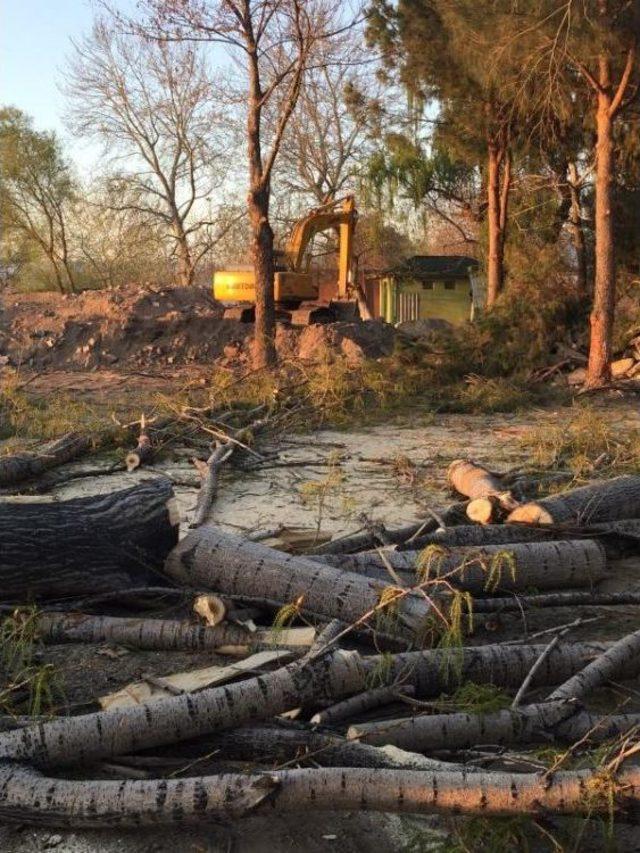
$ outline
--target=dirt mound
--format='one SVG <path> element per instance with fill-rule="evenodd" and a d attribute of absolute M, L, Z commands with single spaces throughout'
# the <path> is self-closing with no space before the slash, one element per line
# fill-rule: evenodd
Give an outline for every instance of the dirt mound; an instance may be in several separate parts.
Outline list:
<path fill-rule="evenodd" d="M 87 291 L 77 295 L 62 295 L 51 293 L 23 294 L 5 293 L 0 311 L 0 354 L 14 366 L 24 366 L 41 371 L 60 369 L 156 369 L 169 365 L 210 364 L 216 361 L 231 366 L 250 362 L 253 326 L 222 318 L 223 310 L 206 288 L 171 287 L 153 290 L 133 286 L 116 291 Z M 282 357 L 318 361 L 342 354 L 352 363 L 389 354 L 393 346 L 394 329 L 379 321 L 368 323 L 338 323 L 299 329 L 284 325 L 278 326 L 277 345 Z"/>

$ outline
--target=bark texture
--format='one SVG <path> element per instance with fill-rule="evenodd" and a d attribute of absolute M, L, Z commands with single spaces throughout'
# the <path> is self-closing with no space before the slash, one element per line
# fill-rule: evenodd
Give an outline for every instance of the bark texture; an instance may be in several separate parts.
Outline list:
<path fill-rule="evenodd" d="M 547 524 L 568 522 L 585 525 L 640 517 L 640 476 L 622 476 L 610 480 L 586 486 L 522 505 L 512 512 L 508 518 L 508 522 L 524 522 L 536 524 Z"/>
<path fill-rule="evenodd" d="M 423 553 L 410 551 L 384 553 L 384 559 L 377 551 L 361 554 L 323 557 L 323 559 L 348 571 L 383 581 L 390 578 L 384 562 L 389 563 L 403 581 L 409 585 L 418 583 L 421 575 L 433 578 L 444 577 L 456 587 L 476 593 L 515 590 L 536 587 L 541 589 L 589 586 L 607 575 L 606 557 L 603 545 L 593 540 L 576 540 L 527 543 L 469 548 L 462 547 L 438 550 L 427 556 Z"/>
<path fill-rule="evenodd" d="M 0 502 L 0 600 L 24 603 L 31 600 L 89 594 L 124 589 L 157 579 L 166 557 L 178 540 L 178 520 L 171 483 L 164 479 L 152 479 L 122 491 L 57 502 Z"/>
<path fill-rule="evenodd" d="M 412 685 L 401 685 L 397 686 L 387 686 L 369 690 L 346 699 L 319 712 L 312 717 L 310 723 L 317 725 L 332 725 L 343 720 L 358 716 L 370 710 L 392 703 L 397 702 L 400 696 L 414 696 L 415 690 Z"/>
<path fill-rule="evenodd" d="M 58 439 L 43 446 L 36 451 L 15 453 L 0 457 L 0 486 L 9 486 L 38 476 L 49 469 L 63 464 L 76 458 L 89 450 L 91 446 L 91 438 L 71 431 Z"/>
<path fill-rule="evenodd" d="M 5 763 L 0 769 L 0 816 L 3 820 L 56 826 L 103 827 L 200 822 L 206 819 L 236 819 L 263 805 L 271 813 L 315 809 L 366 810 L 420 814 L 437 812 L 486 815 L 603 813 L 637 804 L 640 793 L 640 767 L 630 768 L 619 773 L 603 793 L 598 794 L 596 771 L 558 772 L 547 778 L 538 774 L 481 773 L 345 768 L 283 770 L 259 774 L 231 774 L 175 780 L 125 781 L 75 781 L 47 778 L 34 769 Z"/>
<path fill-rule="evenodd" d="M 214 649 L 224 646 L 253 646 L 256 635 L 236 625 L 224 623 L 211 627 L 178 620 L 101 616 L 75 613 L 44 613 L 37 616 L 36 626 L 38 635 L 43 641 L 51 644 L 69 642 L 101 643 L 110 642 L 140 649 L 155 650 L 195 650 Z"/>
<path fill-rule="evenodd" d="M 287 554 L 224 532 L 211 525 L 189 533 L 171 553 L 165 565 L 165 573 L 178 583 L 207 588 L 220 594 L 274 606 L 296 603 L 302 612 L 312 616 L 352 623 L 379 606 L 386 584 L 327 566 L 306 558 Z M 411 592 L 394 603 L 394 620 L 386 620 L 384 633 L 403 638 L 415 636 L 424 625 L 430 611 L 427 600 Z"/>

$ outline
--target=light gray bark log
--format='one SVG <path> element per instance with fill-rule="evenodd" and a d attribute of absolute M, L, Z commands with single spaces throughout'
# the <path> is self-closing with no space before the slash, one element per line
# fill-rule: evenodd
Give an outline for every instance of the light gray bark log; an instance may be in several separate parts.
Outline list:
<path fill-rule="evenodd" d="M 640 794 L 640 768 L 634 766 L 619 773 L 614 784 L 598 797 L 596 785 L 589 785 L 597 771 L 564 771 L 547 777 L 536 774 L 441 772 L 403 770 L 334 768 L 285 770 L 253 775 L 236 774 L 175 780 L 125 781 L 75 781 L 47 778 L 35 770 L 18 765 L 5 765 L 0 768 L 0 819 L 54 826 L 105 827 L 198 822 L 208 819 L 234 820 L 263 805 L 266 813 L 319 809 L 368 810 L 421 814 L 437 812 L 480 815 L 605 813 L 637 804 Z M 597 792 L 585 797 L 585 791 Z"/>
<path fill-rule="evenodd" d="M 607 575 L 605 550 L 600 543 L 589 539 L 563 541 L 520 543 L 509 545 L 491 545 L 484 547 L 448 548 L 431 556 L 428 577 L 446 577 L 456 587 L 476 593 L 487 591 L 505 591 L 536 587 L 542 589 L 590 586 Z M 381 556 L 378 552 L 322 557 L 323 562 L 379 580 L 390 579 L 385 560 L 390 564 L 404 582 L 410 585 L 419 581 L 417 567 L 426 559 L 422 552 L 406 551 L 398 552 L 390 551 Z M 509 554 L 513 559 L 513 571 Z"/>
<path fill-rule="evenodd" d="M 576 710 L 575 706 L 562 702 L 549 702 L 523 707 L 517 710 L 506 710 L 487 714 L 455 713 L 418 716 L 351 725 L 348 731 L 348 738 L 357 738 L 359 742 L 379 746 L 394 745 L 402 749 L 428 752 L 465 749 L 480 745 L 507 745 L 562 742 L 571 744 L 588 735 L 591 743 L 598 743 L 631 731 L 640 721 L 639 714 L 604 716 Z"/>
<path fill-rule="evenodd" d="M 311 616 L 353 623 L 378 606 L 384 589 L 390 585 L 326 566 L 310 559 L 284 553 L 230 534 L 211 525 L 190 532 L 170 554 L 165 565 L 165 573 L 178 583 L 210 589 L 221 594 L 273 606 L 298 603 L 302 612 Z M 385 634 L 404 639 L 415 637 L 425 625 L 430 609 L 428 602 L 416 593 L 408 593 L 393 604 L 394 619 L 385 620 Z M 370 624 L 375 628 L 375 615 Z"/>
<path fill-rule="evenodd" d="M 166 479 L 148 479 L 133 487 L 115 492 L 63 501 L 47 502 L 0 501 L 0 600 L 21 602 L 83 595 L 121 589 L 157 580 L 166 557 L 178 540 L 178 517 L 171 484 Z"/>
<path fill-rule="evenodd" d="M 100 712 L 56 720 L 0 735 L 0 759 L 27 761 L 40 766 L 60 766 L 89 763 L 133 751 L 185 740 L 224 729 L 268 718 L 304 704 L 308 706 L 321 700 L 333 701 L 381 684 L 413 684 L 418 696 L 435 696 L 467 680 L 504 686 L 518 686 L 542 651 L 544 645 L 504 647 L 498 645 L 449 651 L 439 650 L 398 654 L 391 659 L 377 657 L 362 659 L 355 653 L 338 652 L 321 658 L 306 666 L 295 663 L 274 672 L 196 693 L 159 700 L 153 705 Z M 556 647 L 537 674 L 532 686 L 566 680 L 606 647 L 601 644 L 573 644 Z"/>
<path fill-rule="evenodd" d="M 310 723 L 318 725 L 331 726 L 346 719 L 360 715 L 375 708 L 396 702 L 399 696 L 414 696 L 415 688 L 411 685 L 399 685 L 397 686 L 387 686 L 369 690 L 346 699 L 319 712 L 312 717 Z"/>

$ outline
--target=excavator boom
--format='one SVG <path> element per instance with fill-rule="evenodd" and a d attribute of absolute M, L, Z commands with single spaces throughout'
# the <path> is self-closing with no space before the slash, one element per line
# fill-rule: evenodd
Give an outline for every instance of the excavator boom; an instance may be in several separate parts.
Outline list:
<path fill-rule="evenodd" d="M 341 199 L 333 201 L 311 211 L 294 225 L 280 258 L 281 262 L 275 274 L 274 283 L 274 298 L 279 307 L 297 307 L 292 318 L 295 322 L 314 322 L 335 319 L 337 308 L 333 310 L 330 305 L 314 302 L 318 297 L 318 288 L 309 269 L 308 251 L 316 234 L 333 228 L 339 232 L 337 305 L 348 309 L 347 301 L 353 282 L 353 245 L 357 214 L 354 197 L 350 195 Z M 239 269 L 216 271 L 213 283 L 214 297 L 228 306 L 232 303 L 234 307 L 224 314 L 244 319 L 251 317 L 255 301 L 255 276 L 250 266 Z"/>

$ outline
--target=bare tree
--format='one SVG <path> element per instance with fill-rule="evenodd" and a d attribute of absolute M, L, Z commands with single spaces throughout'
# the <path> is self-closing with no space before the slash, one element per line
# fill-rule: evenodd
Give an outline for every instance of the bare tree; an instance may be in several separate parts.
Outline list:
<path fill-rule="evenodd" d="M 223 45 L 236 61 L 242 74 L 249 180 L 247 200 L 252 236 L 252 251 L 256 283 L 256 318 L 254 360 L 257 367 L 275 365 L 274 236 L 270 221 L 271 185 L 275 163 L 281 150 L 285 131 L 298 102 L 306 73 L 313 61 L 317 46 L 335 36 L 339 28 L 341 3 L 336 0 L 222 0 L 205 4 L 197 0 L 145 0 L 143 7 L 148 13 L 147 23 L 139 26 L 146 34 L 163 41 L 202 41 Z"/>
<path fill-rule="evenodd" d="M 112 178 L 113 211 L 134 211 L 161 229 L 171 256 L 177 259 L 177 278 L 182 285 L 192 285 L 198 263 L 221 235 L 218 218 L 210 215 L 209 200 L 221 184 L 222 146 L 215 132 L 218 125 L 213 107 L 213 90 L 206 65 L 197 47 L 150 41 L 138 35 L 120 33 L 103 20 L 94 24 L 91 35 L 75 46 L 66 77 L 66 90 L 70 103 L 69 123 L 76 133 L 100 139 L 116 171 Z"/>
<path fill-rule="evenodd" d="M 370 60 L 363 49 L 358 46 L 358 32 L 351 32 L 333 45 L 327 62 L 322 62 L 321 54 L 306 75 L 305 84 L 301 91 L 298 108 L 292 116 L 284 141 L 281 172 L 283 183 L 296 195 L 309 197 L 320 205 L 334 199 L 342 193 L 353 190 L 355 180 L 370 151 L 366 143 L 372 127 L 379 121 L 383 108 L 378 85 L 374 83 Z"/>

